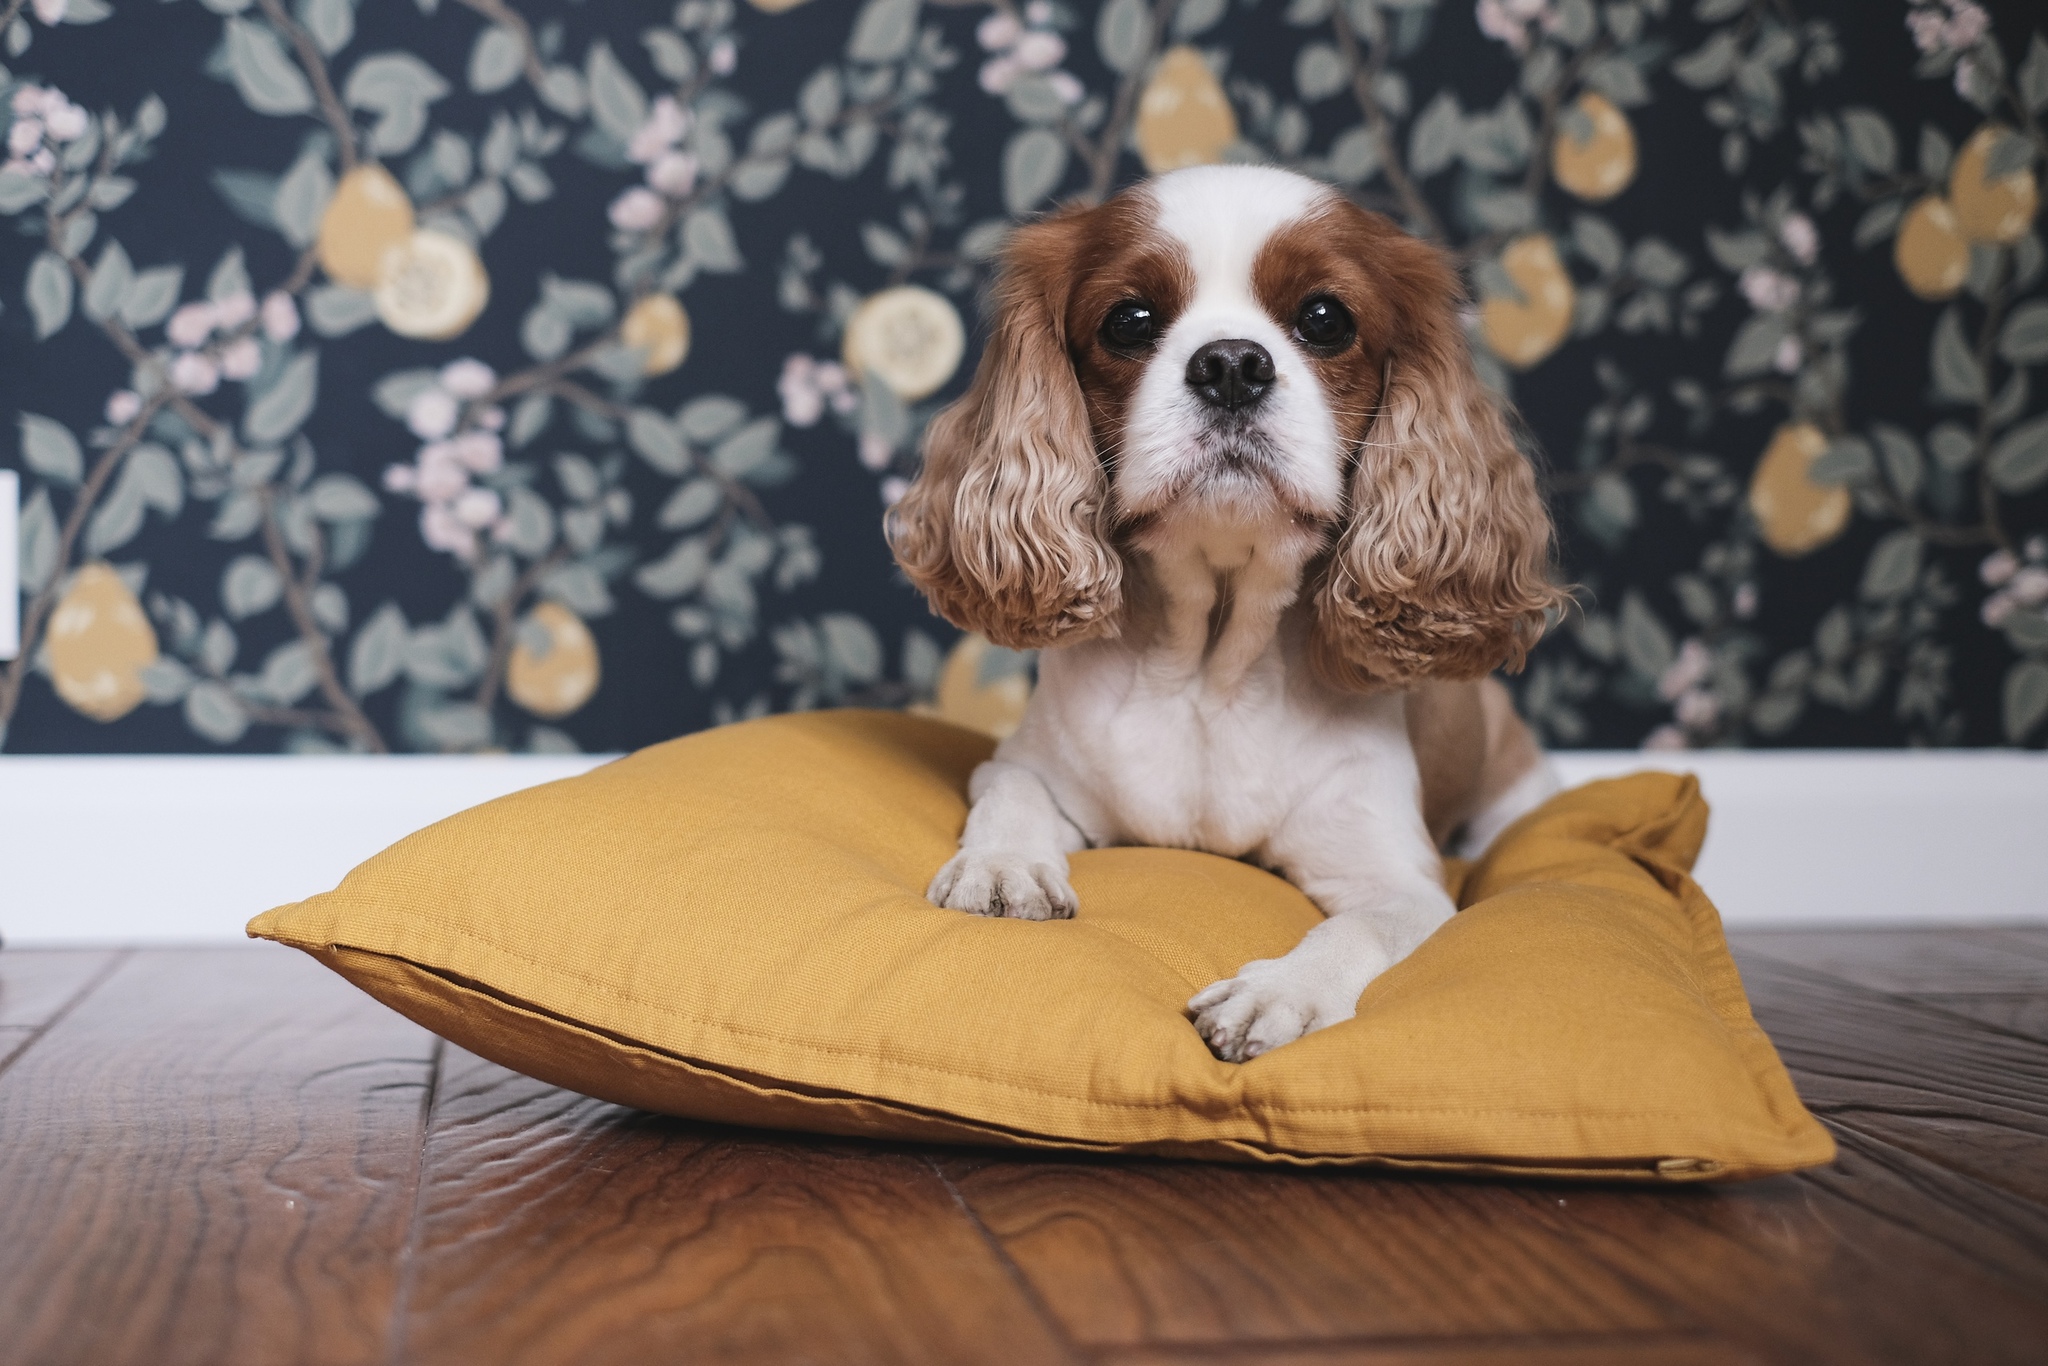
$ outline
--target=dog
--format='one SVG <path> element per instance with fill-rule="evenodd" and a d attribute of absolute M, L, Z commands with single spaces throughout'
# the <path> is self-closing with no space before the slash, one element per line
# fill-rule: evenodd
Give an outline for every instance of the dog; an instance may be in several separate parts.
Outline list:
<path fill-rule="evenodd" d="M 1460 324 L 1461 280 L 1446 254 L 1312 180 L 1274 168 L 1223 166 L 1173 170 L 1092 207 L 1068 207 L 1012 232 L 992 291 L 988 342 L 968 392 L 930 422 L 919 474 L 885 519 L 896 562 L 942 617 L 1010 648 L 1040 650 L 1038 686 L 1017 729 L 973 775 L 961 848 L 929 885 L 936 906 L 1034 921 L 1076 914 L 1067 856 L 1085 847 L 1132 844 L 1189 848 L 1252 861 L 1289 879 L 1327 916 L 1286 956 L 1251 962 L 1187 1003 L 1197 1030 L 1220 1059 L 1241 1062 L 1353 1016 L 1362 990 L 1452 916 L 1438 850 L 1457 833 L 1471 853 L 1557 788 L 1550 767 L 1492 671 L 1518 666 L 1566 595 L 1552 582 L 1552 526 L 1531 466 L 1474 370 Z"/>

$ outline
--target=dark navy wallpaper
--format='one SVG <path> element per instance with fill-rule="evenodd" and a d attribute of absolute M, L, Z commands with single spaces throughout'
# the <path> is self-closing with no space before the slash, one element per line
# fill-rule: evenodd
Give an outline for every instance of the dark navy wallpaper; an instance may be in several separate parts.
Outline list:
<path fill-rule="evenodd" d="M 9 752 L 619 749 L 759 711 L 847 702 L 918 706 L 1000 731 L 1029 691 L 1029 663 L 936 622 L 893 572 L 878 529 L 933 411 L 963 388 L 977 347 L 976 300 L 1010 221 L 1174 166 L 1221 160 L 1276 161 L 1320 176 L 1454 249 L 1470 273 L 1475 354 L 1528 420 L 1582 598 L 1514 686 L 1552 745 L 2041 745 L 2048 730 L 2048 331 L 2038 183 L 2048 145 L 2048 44 L 2035 6 L 1845 0 L 765 0 L 0 0 L 0 465 L 20 472 L 21 655 L 0 667 L 0 746 Z"/>

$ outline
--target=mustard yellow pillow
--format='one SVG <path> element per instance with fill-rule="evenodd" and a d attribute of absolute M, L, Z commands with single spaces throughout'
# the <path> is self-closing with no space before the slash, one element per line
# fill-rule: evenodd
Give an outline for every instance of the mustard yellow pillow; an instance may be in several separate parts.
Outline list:
<path fill-rule="evenodd" d="M 1526 818 L 1459 878 L 1462 913 L 1363 995 L 1357 1018 L 1238 1066 L 1214 1059 L 1181 1011 L 1190 995 L 1251 959 L 1283 954 L 1320 916 L 1290 884 L 1243 863 L 1186 851 L 1125 848 L 1083 852 L 1072 861 L 1079 918 L 1042 924 L 977 918 L 928 905 L 922 889 L 956 845 L 968 774 L 991 748 L 978 734 L 900 714 L 846 711 L 764 719 L 661 744 L 579 777 L 504 797 L 416 833 L 352 871 L 337 890 L 257 917 L 249 933 L 300 948 L 428 1028 L 502 1065 L 614 1102 L 699 1119 L 847 1134 L 1302 1164 L 1327 1163 L 1676 1180 L 1754 1176 L 1828 1161 L 1833 1150 L 1751 1017 L 1713 908 L 1686 874 L 1704 833 L 1706 812 L 1693 779 L 1648 773 L 1567 792 Z"/>

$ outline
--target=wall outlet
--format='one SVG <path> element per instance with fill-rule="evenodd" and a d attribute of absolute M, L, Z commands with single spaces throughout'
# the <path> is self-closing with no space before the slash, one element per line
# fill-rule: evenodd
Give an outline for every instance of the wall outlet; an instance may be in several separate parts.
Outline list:
<path fill-rule="evenodd" d="M 0 469 L 0 660 L 12 660 L 19 650 L 20 600 L 19 571 L 19 501 L 20 485 L 18 472 Z"/>

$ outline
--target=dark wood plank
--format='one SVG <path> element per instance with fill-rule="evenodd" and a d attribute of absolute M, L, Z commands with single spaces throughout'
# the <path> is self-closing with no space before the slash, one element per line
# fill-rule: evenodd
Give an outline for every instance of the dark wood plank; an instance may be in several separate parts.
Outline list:
<path fill-rule="evenodd" d="M 2048 1046 L 1989 1028 L 1913 1000 L 1897 998 L 1755 953 L 1746 941 L 1737 955 L 1757 1020 L 1771 1036 L 1806 1101 L 1815 1112 L 2022 1198 L 2048 1205 Z"/>
<path fill-rule="evenodd" d="M 430 1082 L 433 1038 L 295 952 L 256 947 L 136 952 L 0 1077 L 0 1337 L 9 1363 L 156 1366 L 367 1362 L 383 1360 L 407 1213 L 412 1205 L 423 1097 Z"/>
<path fill-rule="evenodd" d="M 1159 1162 L 1021 1161 L 955 1157 L 940 1164 L 1074 1339 L 1091 1346 L 1240 1341 L 1646 1331 L 1676 1327 L 1669 1313 L 1601 1262 L 1563 1248 L 1498 1187 L 1469 1183 Z"/>
<path fill-rule="evenodd" d="M 2025 951 L 2023 938 L 2001 936 L 1995 932 L 1942 929 L 1872 929 L 1845 931 L 1746 931 L 1730 935 L 1731 945 L 1745 955 L 1772 959 L 1827 974 L 1872 990 L 1894 994 L 2048 994 L 2048 958 Z"/>
<path fill-rule="evenodd" d="M 410 1363 L 646 1363 L 650 1362 L 1051 1363 L 1074 1357 L 920 1152 L 696 1125 L 629 1111 L 547 1086 L 451 1048 L 444 1061 L 427 1142 L 426 1171 L 400 1326 L 404 1360 Z"/>
<path fill-rule="evenodd" d="M 1104 1349 L 1094 1359 L 1103 1366 L 1746 1366 L 1760 1359 L 1728 1344 L 1693 1338 L 1648 1335 L 1593 1338 L 1522 1338 L 1401 1343 L 1381 1341 L 1353 1342 L 1334 1340 L 1295 1344 L 1225 1344 L 1210 1346 L 1146 1346 Z"/>
<path fill-rule="evenodd" d="M 36 1028 L 44 1025 L 97 980 L 120 955 L 115 950 L 36 950 L 0 949 L 0 1028 Z"/>

